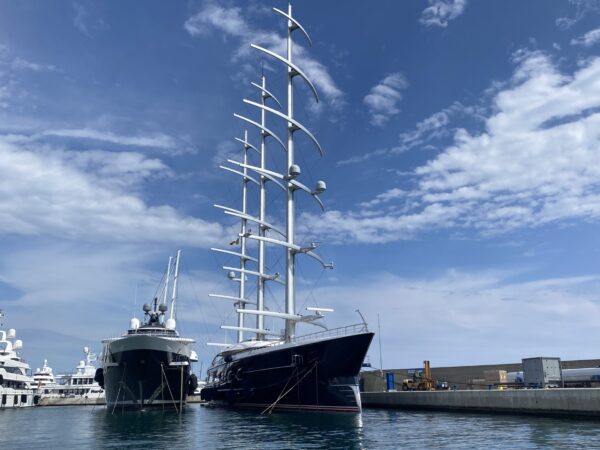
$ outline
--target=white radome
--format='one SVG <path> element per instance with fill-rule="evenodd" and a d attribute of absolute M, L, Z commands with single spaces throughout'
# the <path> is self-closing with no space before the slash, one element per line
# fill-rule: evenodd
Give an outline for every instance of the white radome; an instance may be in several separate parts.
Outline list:
<path fill-rule="evenodd" d="M 130 321 L 130 329 L 135 330 L 136 330 L 139 328 L 140 324 L 140 320 L 134 317 Z"/>
<path fill-rule="evenodd" d="M 167 319 L 165 323 L 165 327 L 170 330 L 174 330 L 176 327 L 176 323 L 175 319 L 170 318 L 168 319 Z"/>

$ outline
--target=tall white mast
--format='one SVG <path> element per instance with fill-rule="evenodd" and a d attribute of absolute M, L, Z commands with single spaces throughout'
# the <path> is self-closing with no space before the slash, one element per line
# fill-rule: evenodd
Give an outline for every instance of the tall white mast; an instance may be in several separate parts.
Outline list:
<path fill-rule="evenodd" d="M 287 114 L 288 118 L 287 127 L 287 176 L 291 175 L 291 169 L 294 164 L 294 141 L 293 137 L 294 125 L 292 122 L 294 109 L 293 106 L 293 81 L 294 73 L 292 68 L 293 60 L 292 48 L 293 46 L 292 34 L 294 24 L 291 19 L 292 15 L 292 5 L 288 2 L 288 25 L 287 48 L 287 59 L 289 63 L 287 69 Z M 295 251 L 289 247 L 286 250 L 286 290 L 285 294 L 286 304 L 285 313 L 295 315 Z M 295 187 L 288 181 L 287 188 L 286 229 L 286 239 L 287 243 L 293 245 L 295 232 L 294 228 L 295 222 L 294 197 Z M 285 334 L 286 341 L 291 340 L 295 334 L 295 321 L 286 319 Z"/>
<path fill-rule="evenodd" d="M 175 307 L 177 296 L 178 283 L 179 269 L 179 263 L 181 250 L 178 250 L 177 253 L 175 263 L 175 267 L 173 283 L 172 299 L 171 303 L 170 314 L 170 319 L 175 319 Z"/>
<path fill-rule="evenodd" d="M 259 221 L 266 222 L 266 183 L 267 179 L 264 175 L 260 175 Z M 257 277 L 257 311 L 264 311 L 264 295 L 266 278 L 261 277 Z M 258 241 L 258 273 L 265 273 L 266 260 L 265 245 L 265 241 Z M 262 170 L 266 169 L 266 134 L 261 130 L 260 153 L 260 166 Z M 261 104 L 264 106 L 269 95 L 266 93 L 266 79 L 263 73 L 261 80 Z M 256 327 L 259 331 L 264 329 L 264 315 L 256 315 Z M 266 112 L 263 108 L 261 111 L 261 124 L 263 128 L 266 127 Z M 259 236 L 266 237 L 266 228 L 263 224 L 259 224 Z M 261 334 L 257 334 L 257 339 L 262 340 L 265 336 Z"/>
<path fill-rule="evenodd" d="M 240 267 L 239 298 L 245 298 L 246 278 L 245 270 L 247 261 L 246 256 L 246 248 L 247 240 L 246 236 L 247 230 L 247 219 L 242 217 L 241 222 L 240 244 L 241 248 Z M 242 188 L 242 212 L 245 216 L 247 213 L 247 195 L 248 171 L 246 167 L 243 167 Z M 245 308 L 245 303 L 238 303 L 237 338 L 238 342 L 242 342 L 244 338 L 243 334 L 244 322 L 244 313 L 238 310 Z M 248 165 L 248 145 L 244 143 L 244 165 Z M 248 134 L 246 129 L 244 135 L 244 141 L 248 143 Z"/>

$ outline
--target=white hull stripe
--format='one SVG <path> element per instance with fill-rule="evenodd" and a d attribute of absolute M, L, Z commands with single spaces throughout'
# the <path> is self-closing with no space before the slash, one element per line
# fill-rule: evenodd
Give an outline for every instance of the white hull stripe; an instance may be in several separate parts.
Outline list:
<path fill-rule="evenodd" d="M 279 404 L 274 407 L 274 409 L 289 410 L 323 411 L 348 412 L 354 413 L 358 413 L 361 411 L 359 407 L 343 406 L 314 405 L 289 404 Z M 232 406 L 237 407 L 260 408 L 266 408 L 272 406 L 268 404 L 250 403 L 236 403 Z"/>

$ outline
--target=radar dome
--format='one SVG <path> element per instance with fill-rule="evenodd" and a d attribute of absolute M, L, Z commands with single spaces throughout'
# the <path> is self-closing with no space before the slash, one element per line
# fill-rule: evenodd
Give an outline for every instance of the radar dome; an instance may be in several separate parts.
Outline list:
<path fill-rule="evenodd" d="M 14 328 L 10 328 L 12 329 L 9 329 L 7 336 L 8 339 L 14 339 L 16 336 L 16 330 Z"/>
<path fill-rule="evenodd" d="M 151 311 L 151 309 L 152 309 L 150 304 L 146 303 L 143 306 L 143 311 L 147 313 Z"/>
<path fill-rule="evenodd" d="M 86 345 L 83 349 L 84 353 L 89 353 L 89 349 Z"/>
<path fill-rule="evenodd" d="M 22 349 L 23 347 L 23 341 L 21 340 L 16 340 L 14 344 L 14 349 L 17 350 Z"/>
<path fill-rule="evenodd" d="M 159 311 L 163 313 L 165 313 L 166 312 L 168 308 L 166 304 L 165 305 L 164 303 L 159 305 Z"/>
<path fill-rule="evenodd" d="M 140 320 L 134 317 L 130 321 L 130 329 L 135 330 L 136 330 L 139 328 L 140 324 Z"/>
<path fill-rule="evenodd" d="M 176 326 L 176 323 L 175 319 L 170 318 L 166 320 L 165 327 L 170 330 L 175 330 Z"/>

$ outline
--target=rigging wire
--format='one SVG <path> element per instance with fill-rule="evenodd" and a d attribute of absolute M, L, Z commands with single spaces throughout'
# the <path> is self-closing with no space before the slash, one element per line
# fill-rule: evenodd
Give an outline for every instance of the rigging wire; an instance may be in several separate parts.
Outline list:
<path fill-rule="evenodd" d="M 320 282 L 326 270 L 325 268 L 322 268 L 320 273 L 317 279 L 316 280 L 313 284 L 308 294 L 307 294 L 303 303 L 299 310 L 300 311 L 305 307 L 309 299 L 312 297 L 312 298 L 314 302 L 315 306 L 319 307 L 316 297 L 314 297 L 313 293 L 315 289 Z M 302 275 L 303 277 L 304 279 L 304 275 Z"/>
<path fill-rule="evenodd" d="M 181 281 L 184 281 L 184 286 L 186 285 L 184 280 L 188 281 L 195 299 L 199 304 L 202 304 L 195 288 L 193 281 L 193 279 L 186 274 L 188 273 L 183 273 L 180 275 L 183 275 Z M 210 336 L 210 333 L 206 324 L 203 320 L 200 325 L 204 328 L 203 332 L 204 330 L 205 335 Z M 218 310 L 216 314 L 219 314 Z"/>

